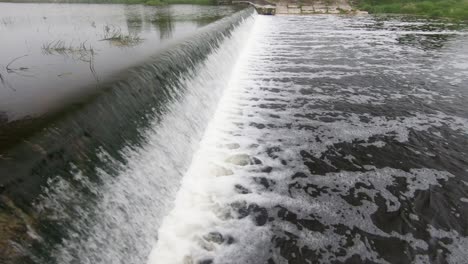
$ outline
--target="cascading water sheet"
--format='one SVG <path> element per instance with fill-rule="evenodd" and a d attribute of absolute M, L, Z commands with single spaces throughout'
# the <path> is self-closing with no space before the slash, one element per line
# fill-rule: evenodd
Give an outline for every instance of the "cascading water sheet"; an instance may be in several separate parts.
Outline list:
<path fill-rule="evenodd" d="M 188 171 L 185 175 L 173 210 L 165 219 L 159 231 L 159 240 L 153 249 L 148 264 L 199 263 L 415 263 L 462 263 L 467 259 L 468 235 L 468 158 L 466 150 L 468 139 L 467 85 L 466 32 L 441 28 L 429 21 L 401 21 L 390 19 L 382 23 L 370 17 L 315 16 L 311 17 L 269 17 L 259 16 L 229 84 Z"/>
<path fill-rule="evenodd" d="M 21 188 L 13 189 L 9 183 L 6 193 L 11 197 L 2 194 L 0 202 L 9 206 L 0 213 L 0 219 L 12 219 L 12 226 L 24 224 L 26 230 L 21 233 L 7 233 L 15 239 L 18 255 L 8 255 L 8 259 L 20 258 L 16 263 L 93 263 L 145 263 L 153 243 L 158 239 L 157 232 L 163 218 L 171 208 L 182 177 L 189 166 L 208 122 L 215 112 L 217 104 L 230 77 L 233 66 L 232 62 L 236 60 L 254 18 L 254 10 L 247 8 L 217 21 L 195 32 L 185 39 L 174 41 L 171 46 L 152 57 L 143 65 L 133 68 L 119 81 L 107 84 L 102 93 L 92 98 L 85 104 L 62 114 L 47 127 L 24 142 L 9 149 L 5 156 L 14 158 L 0 159 L 0 173 L 8 171 L 14 180 L 21 182 Z M 14 204 L 20 201 L 25 205 L 28 199 L 32 200 L 31 208 L 25 212 Z"/>
<path fill-rule="evenodd" d="M 72 263 L 78 259 L 82 263 L 143 263 L 153 242 L 158 239 L 156 231 L 160 225 L 161 220 L 171 206 L 182 175 L 190 163 L 191 155 L 196 148 L 207 123 L 215 111 L 217 103 L 232 70 L 232 65 L 225 61 L 235 61 L 249 27 L 253 20 L 252 10 L 245 10 L 197 34 L 196 39 L 191 39 L 183 43 L 189 51 L 194 50 L 193 54 L 181 52 L 184 46 L 169 53 L 171 61 L 179 56 L 178 52 L 186 56 L 199 56 L 199 53 L 207 53 L 206 59 L 194 64 L 193 69 L 178 78 L 171 96 L 179 98 L 166 106 L 159 120 L 154 120 L 149 130 L 145 131 L 143 148 L 127 148 L 123 150 L 125 165 L 113 160 L 111 156 L 104 152 L 100 154 L 105 163 L 113 164 L 119 175 L 110 175 L 104 171 L 98 169 L 98 176 L 101 184 L 93 184 L 77 169 L 74 175 L 74 180 L 79 181 L 79 186 L 97 194 L 98 198 L 94 205 L 80 206 L 69 215 L 64 207 L 70 204 L 63 201 L 83 198 L 83 190 L 71 185 L 65 180 L 51 181 L 48 193 L 40 206 L 55 212 L 57 217 L 72 223 L 68 237 L 55 247 L 54 259 L 59 263 Z M 219 35 L 218 43 L 205 38 L 204 34 Z M 213 27 L 219 31 L 212 33 Z M 210 45 L 205 49 L 203 45 Z"/>

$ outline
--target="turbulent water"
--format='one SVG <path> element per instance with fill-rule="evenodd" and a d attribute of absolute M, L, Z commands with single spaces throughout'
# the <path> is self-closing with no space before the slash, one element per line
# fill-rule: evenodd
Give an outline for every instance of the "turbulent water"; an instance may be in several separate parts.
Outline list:
<path fill-rule="evenodd" d="M 149 263 L 453 263 L 464 263 L 468 257 L 466 250 L 468 243 L 468 155 L 468 114 L 466 107 L 468 91 L 467 34 L 442 28 L 433 21 L 406 22 L 394 19 L 380 21 L 369 17 L 352 18 L 329 16 L 303 17 L 258 17 L 246 50 L 240 59 L 233 80 L 227 89 L 189 170 L 185 177 L 173 211 L 166 219 L 160 231 L 160 239 L 153 251 Z"/>
<path fill-rule="evenodd" d="M 1 263 L 144 263 L 157 236 L 157 230 L 161 220 L 171 207 L 181 179 L 201 138 L 206 125 L 214 113 L 225 84 L 228 80 L 232 66 L 228 61 L 234 61 L 238 57 L 243 38 L 242 32 L 233 35 L 233 31 L 248 20 L 252 21 L 253 10 L 248 9 L 210 24 L 192 33 L 189 37 L 173 42 L 171 46 L 151 57 L 142 65 L 132 68 L 122 76 L 120 81 L 102 84 L 101 91 L 79 104 L 71 106 L 51 118 L 46 119 L 37 132 L 8 148 L 0 148 L 0 223 L 3 231 L 0 235 Z"/>
<path fill-rule="evenodd" d="M 2 206 L 17 213 L 0 219 L 21 218 L 27 232 L 13 241 L 27 263 L 146 263 L 150 264 L 197 263 L 465 263 L 468 258 L 468 105 L 468 33 L 465 26 L 442 21 L 396 17 L 348 16 L 257 16 L 247 9 L 205 27 L 185 41 L 172 46 L 149 62 L 133 70 L 125 80 L 109 85 L 108 91 L 87 104 L 57 119 L 42 132 L 2 155 L 1 172 L 13 171 L 12 181 L 16 184 L 26 181 L 28 188 L 8 188 L 2 195 Z M 26 211 L 27 216 L 18 217 L 18 211 Z"/>

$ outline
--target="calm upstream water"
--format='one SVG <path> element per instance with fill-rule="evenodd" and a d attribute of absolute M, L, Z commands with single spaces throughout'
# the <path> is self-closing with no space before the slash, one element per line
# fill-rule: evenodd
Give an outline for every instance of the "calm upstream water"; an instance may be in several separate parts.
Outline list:
<path fill-rule="evenodd" d="M 79 102 L 85 94 L 94 93 L 98 84 L 123 76 L 129 67 L 141 64 L 157 52 L 177 39 L 191 34 L 202 26 L 235 12 L 235 7 L 225 6 L 221 7 L 185 5 L 154 7 L 138 5 L 74 4 L 22 4 L 0 3 L 0 31 L 1 37 L 0 50 L 0 73 L 2 77 L 0 81 L 0 124 L 25 119 L 36 118 L 58 110 L 67 105 Z"/>
<path fill-rule="evenodd" d="M 468 258 L 468 73 L 468 31 L 466 25 L 444 21 L 405 17 L 343 16 L 326 15 L 308 16 L 258 16 L 251 8 L 235 12 L 231 8 L 218 19 L 166 45 L 153 55 L 132 56 L 135 67 L 123 71 L 119 78 L 99 84 L 102 92 L 45 120 L 37 130 L 3 149 L 0 158 L 0 221 L 3 233 L 0 237 L 0 248 L 7 263 L 146 263 L 151 264 L 194 263 L 465 263 Z M 127 54 L 118 47 L 115 53 Z"/>

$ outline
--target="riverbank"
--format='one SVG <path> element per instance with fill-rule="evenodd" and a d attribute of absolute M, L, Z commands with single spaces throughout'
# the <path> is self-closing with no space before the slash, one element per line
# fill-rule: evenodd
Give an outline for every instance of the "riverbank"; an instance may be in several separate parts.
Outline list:
<path fill-rule="evenodd" d="M 254 6 L 259 14 L 270 15 L 302 15 L 325 14 L 367 14 L 367 12 L 363 12 L 352 7 L 347 0 L 276 0 L 252 0 L 248 1 L 240 0 L 233 0 L 233 4 L 249 3 Z"/>
<path fill-rule="evenodd" d="M 318 14 L 345 14 L 358 13 L 349 4 L 347 0 L 289 0 L 281 0 L 276 3 L 277 8 L 276 13 L 279 14 L 299 14 L 303 15 Z"/>
<path fill-rule="evenodd" d="M 430 17 L 444 17 L 462 20 L 468 20 L 468 0 L 434 0 L 414 1 L 416 0 L 408 1 L 374 0 L 358 0 L 354 1 L 354 5 L 361 10 L 365 10 L 373 14 L 385 13 L 396 14 L 405 14 L 422 15 Z"/>
<path fill-rule="evenodd" d="M 138 4 L 155 5 L 159 5 L 178 4 L 186 4 L 207 5 L 213 5 L 217 4 L 217 0 L 127 0 L 127 2 L 131 2 L 128 4 Z"/>

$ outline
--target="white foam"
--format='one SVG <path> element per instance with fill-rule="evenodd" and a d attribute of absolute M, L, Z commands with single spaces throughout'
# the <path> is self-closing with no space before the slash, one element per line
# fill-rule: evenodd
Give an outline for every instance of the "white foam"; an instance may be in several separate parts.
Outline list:
<path fill-rule="evenodd" d="M 214 223 L 220 221 L 218 217 L 211 209 L 216 205 L 216 201 L 212 200 L 214 191 L 216 194 L 233 192 L 229 189 L 233 184 L 220 182 L 212 183 L 206 160 L 210 158 L 205 155 L 213 154 L 206 151 L 214 146 L 212 140 L 221 138 L 219 134 L 213 127 L 223 127 L 225 118 L 224 113 L 217 111 L 213 120 L 208 126 L 201 144 L 201 149 L 195 154 L 191 166 L 183 179 L 181 188 L 175 201 L 175 207 L 169 215 L 165 218 L 158 235 L 159 239 L 152 252 L 147 263 L 181 263 L 188 260 L 188 252 L 192 252 L 194 247 L 201 246 L 196 243 L 197 240 L 201 240 L 202 232 L 214 225 Z M 235 39 L 231 40 L 239 48 L 245 45 L 250 45 L 243 42 L 250 42 L 250 34 L 255 34 L 258 29 L 258 24 L 251 21 L 247 21 L 237 30 Z M 219 107 L 229 109 L 230 100 L 233 94 L 232 89 L 234 84 L 230 84 L 227 88 L 219 104 Z M 231 77 L 231 82 L 238 78 L 237 65 Z M 241 55 L 239 61 L 243 60 Z"/>
<path fill-rule="evenodd" d="M 37 205 L 40 214 L 47 218 L 58 220 L 70 224 L 66 238 L 55 248 L 52 254 L 58 263 L 128 263 L 144 263 L 158 237 L 157 232 L 163 218 L 173 206 L 173 202 L 180 185 L 180 180 L 190 164 L 192 156 L 198 145 L 208 122 L 212 117 L 224 87 L 230 77 L 233 65 L 227 62 L 234 61 L 238 56 L 238 48 L 242 43 L 246 29 L 253 21 L 249 18 L 233 33 L 226 36 L 225 43 L 208 56 L 205 62 L 192 72 L 179 78 L 183 87 L 175 87 L 173 92 L 184 91 L 179 101 L 168 101 L 158 118 L 152 122 L 150 129 L 141 132 L 145 139 L 141 147 L 133 147 L 122 150 L 122 156 L 126 158 L 124 163 L 114 160 L 102 150 L 100 159 L 118 171 L 114 176 L 101 169 L 97 168 L 98 183 L 88 180 L 90 175 L 85 175 L 76 168 L 74 179 L 70 181 L 62 179 L 59 175 L 49 183 L 49 187 L 45 192 L 42 199 Z M 98 197 L 95 201 L 89 198 L 88 192 Z"/>
<path fill-rule="evenodd" d="M 209 259 L 216 263 L 265 263 L 270 257 L 279 264 L 287 262 L 273 245 L 273 240 L 294 236 L 296 247 L 323 250 L 321 258 L 324 263 L 334 260 L 345 260 L 355 254 L 365 259 L 379 263 L 388 263 L 373 248 L 369 240 L 353 237 L 354 246 L 347 248 L 343 257 L 336 253 L 345 245 L 347 236 L 337 233 L 334 226 L 341 225 L 380 237 L 398 239 L 419 251 L 428 251 L 428 242 L 417 238 L 410 233 L 386 232 L 374 224 L 371 216 L 384 205 L 377 204 L 377 199 L 383 199 L 387 212 L 397 212 L 401 207 L 401 201 L 412 200 L 419 191 L 425 191 L 435 186 L 442 187 L 453 175 L 447 172 L 424 168 L 405 171 L 393 168 L 377 168 L 371 164 L 363 166 L 365 172 L 344 171 L 314 176 L 304 164 L 302 153 L 306 152 L 316 158 L 322 157 L 325 152 L 338 143 L 358 143 L 365 147 L 385 147 L 388 142 L 407 143 L 412 131 L 423 132 L 447 128 L 461 134 L 468 134 L 468 120 L 438 112 L 433 113 L 411 112 L 401 116 L 385 116 L 372 113 L 361 114 L 313 108 L 324 103 L 346 102 L 354 105 L 382 104 L 388 99 L 410 99 L 411 91 L 401 90 L 397 96 L 388 93 L 384 87 L 350 87 L 345 91 L 335 91 L 330 87 L 294 83 L 291 78 L 305 79 L 311 82 L 324 77 L 335 79 L 358 74 L 345 67 L 335 67 L 336 71 L 344 71 L 335 77 L 327 71 L 305 75 L 302 69 L 295 71 L 291 67 L 304 67 L 303 63 L 290 63 L 296 58 L 313 61 L 321 53 L 310 43 L 310 49 L 302 49 L 293 43 L 313 35 L 307 23 L 292 23 L 290 17 L 257 17 L 245 50 L 238 61 L 233 76 L 184 179 L 173 210 L 165 219 L 159 231 L 159 239 L 150 256 L 149 264 L 195 263 Z M 317 220 L 328 228 L 322 232 L 307 230 L 277 217 L 278 208 L 285 208 L 302 220 Z M 265 209 L 273 221 L 257 224 L 253 216 L 245 217 L 238 211 L 254 204 Z M 394 43 L 393 37 L 379 32 L 368 33 L 362 42 L 374 42 L 376 37 L 382 43 Z M 370 200 L 360 200 L 361 205 L 351 206 L 342 196 L 364 194 Z M 390 50 L 376 51 L 371 54 L 385 56 L 403 51 L 405 47 L 390 44 Z M 388 190 L 403 178 L 407 188 L 398 193 Z M 257 183 L 257 176 L 275 182 L 267 188 Z M 315 191 L 307 185 L 315 185 L 329 191 L 314 195 L 307 193 Z M 370 63 L 363 66 L 373 73 L 385 70 L 383 66 L 374 67 Z M 346 31 L 344 38 L 358 37 L 361 31 Z M 302 32 L 289 41 L 289 29 L 296 25 L 293 31 Z M 428 90 L 418 92 L 436 98 L 440 93 Z M 389 74 L 404 74 L 404 67 L 385 72 Z M 259 170 L 270 166 L 273 170 L 266 175 Z M 307 178 L 291 178 L 297 173 L 303 173 Z M 408 211 L 408 218 L 418 221 L 417 216 Z M 370 95 L 360 97 L 349 95 L 364 92 Z M 415 261 L 424 262 L 426 256 L 420 255 Z M 222 240 L 213 240 L 209 234 L 216 234 Z M 358 188 L 358 183 L 373 187 Z M 307 71 L 317 69 L 314 65 L 307 67 Z M 415 55 L 421 51 L 408 48 Z M 231 236 L 235 240 L 232 244 L 227 242 Z M 313 30 L 321 38 L 322 31 Z M 328 165 L 334 167 L 330 160 L 324 160 Z M 388 138 L 383 142 L 374 138 Z M 347 156 L 348 161 L 354 161 L 353 157 Z M 314 93 L 303 94 L 311 89 Z"/>

